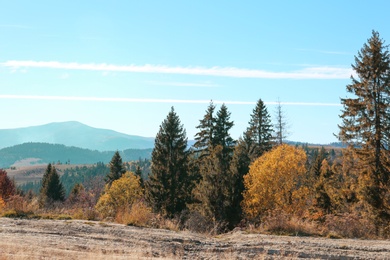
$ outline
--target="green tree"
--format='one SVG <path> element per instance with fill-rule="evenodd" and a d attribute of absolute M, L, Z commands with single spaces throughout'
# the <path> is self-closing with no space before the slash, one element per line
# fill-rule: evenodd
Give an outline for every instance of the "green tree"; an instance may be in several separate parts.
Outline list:
<path fill-rule="evenodd" d="M 152 154 L 152 160 L 151 173 L 148 180 L 145 184 L 146 193 L 146 197 L 151 206 L 154 211 L 162 214 L 167 217 L 171 217 L 185 209 L 190 193 L 188 181 L 188 157 L 186 133 L 182 125 L 178 116 L 172 107 L 167 117 L 162 123 L 155 140 L 155 145 Z"/>
<path fill-rule="evenodd" d="M 321 173 L 321 169 L 323 161 L 323 160 L 327 158 L 327 153 L 324 147 L 320 147 L 322 148 L 318 151 L 318 150 L 319 149 L 315 150 L 314 149 L 313 158 L 311 158 L 311 162 L 309 166 L 309 172 L 311 177 L 317 178 L 319 177 Z"/>
<path fill-rule="evenodd" d="M 221 107 L 217 114 L 215 129 L 215 145 L 219 145 L 222 146 L 223 159 L 227 161 L 231 158 L 235 143 L 235 140 L 231 137 L 229 132 L 234 125 L 234 122 L 230 120 L 231 113 L 228 110 L 228 109 L 224 103 Z"/>
<path fill-rule="evenodd" d="M 215 106 L 212 101 L 211 101 L 206 111 L 206 113 L 203 118 L 204 119 L 199 120 L 200 122 L 198 126 L 195 128 L 199 129 L 199 132 L 195 134 L 195 139 L 194 148 L 196 149 L 196 153 L 198 153 L 200 158 L 201 157 L 206 156 L 208 153 L 208 149 L 215 146 L 215 137 L 216 119 L 214 116 Z"/>
<path fill-rule="evenodd" d="M 109 174 L 106 176 L 105 180 L 108 185 L 111 185 L 113 181 L 114 181 L 120 178 L 126 171 L 126 169 L 124 165 L 123 164 L 122 159 L 118 151 L 116 151 L 112 158 L 112 159 L 109 164 L 110 170 Z"/>
<path fill-rule="evenodd" d="M 202 157 L 198 158 L 198 167 L 200 179 L 195 188 L 193 193 L 195 202 L 191 207 L 210 220 L 219 223 L 226 223 L 230 229 L 234 221 L 231 213 L 233 212 L 232 205 L 232 189 L 234 181 L 234 177 L 230 171 L 230 163 L 232 159 L 235 142 L 229 133 L 234 124 L 230 119 L 230 113 L 224 103 L 218 112 L 215 120 L 214 135 L 214 142 L 207 145 L 207 154 Z"/>
<path fill-rule="evenodd" d="M 243 199 L 244 183 L 244 177 L 249 171 L 249 165 L 258 158 L 265 152 L 269 151 L 272 147 L 273 138 L 272 136 L 273 130 L 270 117 L 266 107 L 261 99 L 259 99 L 252 113 L 247 130 L 244 132 L 243 137 L 238 140 L 231 163 L 230 168 L 233 180 L 231 187 L 231 211 L 230 215 L 232 216 L 231 221 L 233 223 L 237 223 L 241 220 L 242 214 L 241 203 Z"/>
<path fill-rule="evenodd" d="M 249 151 L 249 155 L 252 162 L 262 155 L 263 153 L 268 151 L 272 149 L 273 142 L 273 138 L 272 136 L 273 132 L 273 128 L 270 116 L 266 107 L 263 101 L 260 98 L 257 103 L 255 108 L 254 108 L 249 122 L 249 126 L 246 131 L 246 135 L 250 138 L 251 143 L 250 145 L 251 147 Z"/>
<path fill-rule="evenodd" d="M 231 209 L 230 216 L 230 221 L 234 226 L 241 221 L 242 217 L 242 212 L 241 203 L 243 199 L 244 183 L 244 177 L 249 171 L 249 166 L 251 162 L 251 158 L 249 156 L 251 153 L 253 147 L 251 138 L 248 135 L 247 131 L 242 138 L 239 138 L 235 147 L 233 157 L 231 161 L 230 168 L 230 172 L 232 175 L 232 184 L 230 188 Z"/>
<path fill-rule="evenodd" d="M 361 170 L 360 183 L 363 200 L 365 201 L 372 207 L 374 215 L 380 218 L 390 218 L 389 209 L 385 198 L 388 187 L 390 163 L 389 143 L 390 133 L 390 109 L 389 105 L 390 101 L 390 58 L 387 45 L 380 37 L 378 32 L 373 31 L 370 39 L 364 44 L 362 48 L 355 57 L 355 63 L 352 67 L 357 76 L 351 76 L 352 83 L 346 86 L 347 91 L 353 94 L 354 98 L 342 98 L 341 101 L 344 107 L 341 115 L 342 123 L 339 127 L 340 131 L 338 136 L 340 140 L 351 145 L 353 150 L 358 156 Z"/>
<path fill-rule="evenodd" d="M 202 159 L 200 167 L 201 179 L 194 189 L 193 193 L 196 203 L 192 205 L 192 209 L 198 212 L 211 221 L 215 223 L 223 223 L 228 224 L 230 216 L 231 208 L 231 196 L 232 178 L 231 173 L 225 170 L 225 164 L 223 156 L 223 150 L 222 146 L 218 145 L 215 147 L 209 149 L 210 154 Z"/>
<path fill-rule="evenodd" d="M 40 205 L 43 206 L 49 205 L 50 203 L 58 201 L 64 201 L 65 199 L 65 190 L 60 180 L 60 178 L 55 167 L 50 164 L 48 164 L 48 166 L 44 174 L 42 181 L 42 185 L 40 191 Z"/>

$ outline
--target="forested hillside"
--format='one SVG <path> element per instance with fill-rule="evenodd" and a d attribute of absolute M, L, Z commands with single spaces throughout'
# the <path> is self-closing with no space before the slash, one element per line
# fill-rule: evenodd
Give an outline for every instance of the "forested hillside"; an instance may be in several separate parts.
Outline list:
<path fill-rule="evenodd" d="M 94 150 L 95 151 L 74 147 L 70 147 L 58 144 L 38 143 L 25 143 L 23 144 L 1 149 L 0 152 L 0 168 L 7 168 L 21 160 L 32 158 L 36 159 L 33 163 L 40 164 L 54 163 L 71 164 L 92 164 L 98 162 L 108 163 L 113 155 L 114 151 L 108 151 L 102 152 Z M 128 149 L 121 152 L 121 156 L 127 161 L 137 160 L 140 158 L 150 159 L 152 149 Z"/>

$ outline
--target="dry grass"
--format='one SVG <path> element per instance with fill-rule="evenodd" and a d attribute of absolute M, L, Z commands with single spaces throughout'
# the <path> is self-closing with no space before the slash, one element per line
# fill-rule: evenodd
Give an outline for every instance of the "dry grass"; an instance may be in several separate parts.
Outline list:
<path fill-rule="evenodd" d="M 151 225 L 152 219 L 154 218 L 154 214 L 152 213 L 151 208 L 146 205 L 143 201 L 138 201 L 134 203 L 133 203 L 130 208 L 126 208 L 118 211 L 114 220 L 118 223 L 143 227 L 147 227 Z"/>
<path fill-rule="evenodd" d="M 337 238 L 361 238 L 372 239 L 377 238 L 375 233 L 376 233 L 375 225 L 369 220 L 356 215 L 357 214 L 343 214 L 341 215 L 327 215 L 324 225 L 326 229 L 328 237 Z"/>
<path fill-rule="evenodd" d="M 262 223 L 257 230 L 264 233 L 269 233 L 279 235 L 309 236 L 316 236 L 321 235 L 321 232 L 319 231 L 318 226 L 315 222 L 307 220 L 303 220 L 295 216 L 292 216 L 282 211 L 271 211 L 267 216 L 263 217 Z"/>
<path fill-rule="evenodd" d="M 105 249 L 93 248 L 92 251 L 70 250 L 65 250 L 53 248 L 31 246 L 27 246 L 13 245 L 9 244 L 4 246 L 2 246 L 0 250 L 0 260 L 7 260 L 16 259 L 20 260 L 43 259 L 59 259 L 68 260 L 79 259 L 94 260 L 117 259 L 152 259 L 148 256 L 151 255 L 148 251 L 141 252 L 137 250 L 130 252 L 124 249 L 118 248 L 110 250 Z"/>

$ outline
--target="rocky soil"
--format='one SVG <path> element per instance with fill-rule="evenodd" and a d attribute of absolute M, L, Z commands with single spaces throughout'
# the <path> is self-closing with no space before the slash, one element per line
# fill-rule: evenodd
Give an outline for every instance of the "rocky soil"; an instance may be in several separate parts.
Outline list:
<path fill-rule="evenodd" d="M 331 239 L 312 237 L 273 236 L 256 234 L 248 234 L 242 231 L 237 231 L 217 236 L 210 236 L 185 232 L 178 232 L 165 230 L 133 227 L 110 223 L 74 220 L 33 220 L 0 218 L 0 260 L 7 259 L 153 259 L 273 259 L 298 259 L 302 258 L 311 259 L 390 259 L 390 241 L 342 239 Z"/>

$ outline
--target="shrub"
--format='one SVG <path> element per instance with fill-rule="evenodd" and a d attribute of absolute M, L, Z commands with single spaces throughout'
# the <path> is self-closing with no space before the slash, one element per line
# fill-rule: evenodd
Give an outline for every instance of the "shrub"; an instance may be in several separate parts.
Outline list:
<path fill-rule="evenodd" d="M 126 172 L 120 179 L 113 181 L 111 186 L 107 186 L 106 189 L 105 194 L 101 196 L 95 207 L 96 209 L 104 218 L 115 217 L 119 211 L 126 208 L 130 208 L 134 202 L 139 200 L 142 196 L 143 191 L 140 185 L 139 177 L 130 172 Z"/>
<path fill-rule="evenodd" d="M 346 213 L 339 215 L 327 215 L 324 223 L 328 233 L 328 236 L 340 237 L 345 238 L 376 238 L 376 228 L 374 223 L 368 219 L 359 216 L 355 214 Z"/>
<path fill-rule="evenodd" d="M 260 227 L 261 230 L 264 231 L 279 235 L 289 235 L 302 236 L 319 235 L 320 233 L 315 222 L 306 220 L 306 221 L 286 213 L 280 210 L 276 210 L 272 211 L 269 211 L 267 215 L 262 218 L 262 223 Z"/>
<path fill-rule="evenodd" d="M 249 173 L 244 177 L 245 190 L 243 194 L 244 199 L 242 203 L 243 209 L 247 217 L 254 220 L 258 220 L 269 210 L 278 209 L 298 215 L 303 213 L 307 204 L 311 204 L 308 200 L 308 196 L 309 190 L 305 182 L 307 179 L 305 166 L 306 160 L 306 153 L 301 149 L 286 145 L 280 145 L 266 153 L 258 159 L 251 165 Z"/>
<path fill-rule="evenodd" d="M 130 207 L 124 208 L 118 211 L 118 212 L 115 219 L 117 222 L 122 223 L 127 225 L 142 226 L 149 226 L 154 216 L 150 207 L 147 206 L 143 201 L 139 200 L 139 201 L 134 202 Z"/>
<path fill-rule="evenodd" d="M 8 178 L 6 170 L 0 169 L 0 198 L 4 199 L 5 200 L 12 196 L 16 193 L 16 190 L 14 182 Z"/>

